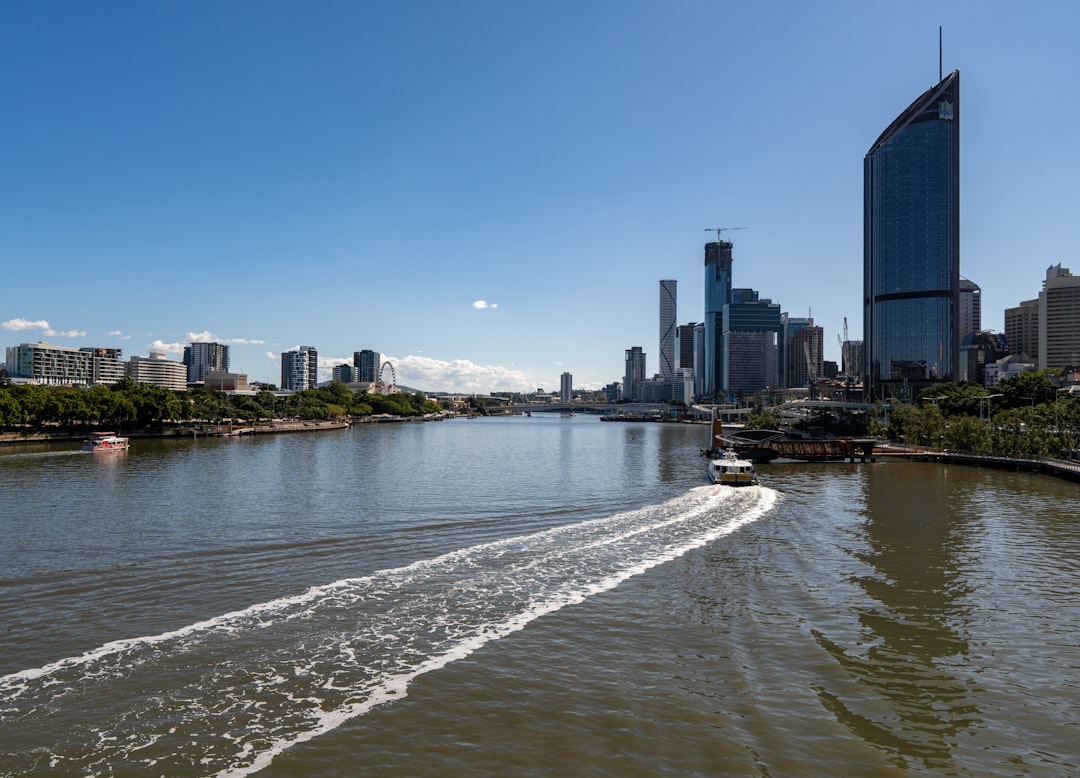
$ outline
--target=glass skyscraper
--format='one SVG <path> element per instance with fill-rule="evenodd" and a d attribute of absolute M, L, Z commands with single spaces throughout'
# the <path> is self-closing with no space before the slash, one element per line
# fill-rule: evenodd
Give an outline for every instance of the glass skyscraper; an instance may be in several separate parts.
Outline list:
<path fill-rule="evenodd" d="M 659 371 L 662 378 L 669 379 L 674 376 L 676 359 L 675 351 L 677 300 L 677 280 L 660 280 L 659 285 Z"/>
<path fill-rule="evenodd" d="M 732 243 L 719 240 L 705 244 L 705 256 L 704 357 L 702 381 L 702 392 L 708 399 L 722 396 L 724 385 L 722 344 L 724 307 L 732 300 Z"/>
<path fill-rule="evenodd" d="M 864 159 L 864 388 L 867 399 L 913 396 L 919 389 L 934 382 L 958 380 L 960 339 L 959 212 L 959 73 L 958 69 L 925 92 L 890 124 L 869 150 Z"/>

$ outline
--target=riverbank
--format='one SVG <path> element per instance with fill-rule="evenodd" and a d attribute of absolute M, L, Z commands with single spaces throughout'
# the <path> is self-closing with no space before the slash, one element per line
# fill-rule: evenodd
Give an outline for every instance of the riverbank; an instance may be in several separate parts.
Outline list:
<path fill-rule="evenodd" d="M 1048 458 L 1020 458 L 975 454 L 893 444 L 884 444 L 875 449 L 875 456 L 909 459 L 919 461 L 966 465 L 999 469 L 1029 471 L 1057 477 L 1080 483 L 1080 462 Z"/>
<path fill-rule="evenodd" d="M 320 431 L 347 428 L 351 425 L 349 421 L 278 421 L 259 425 L 239 426 L 232 424 L 193 423 L 172 425 L 156 425 L 149 427 L 130 428 L 125 425 L 115 426 L 109 429 L 119 435 L 130 438 L 219 437 L 258 434 L 275 434 Z M 91 433 L 103 431 L 103 427 L 82 425 L 63 429 L 44 430 L 7 431 L 0 433 L 0 444 L 55 443 L 67 443 L 85 440 Z"/>

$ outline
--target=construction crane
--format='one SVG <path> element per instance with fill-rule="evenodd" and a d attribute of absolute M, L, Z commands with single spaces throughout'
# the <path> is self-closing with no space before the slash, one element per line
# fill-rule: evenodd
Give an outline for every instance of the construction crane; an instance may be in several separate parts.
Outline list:
<path fill-rule="evenodd" d="M 706 231 L 716 232 L 717 236 L 716 238 L 716 242 L 720 242 L 720 233 L 724 231 L 739 230 L 743 230 L 748 228 L 744 227 L 725 227 L 723 228 L 705 228 L 705 232 Z"/>

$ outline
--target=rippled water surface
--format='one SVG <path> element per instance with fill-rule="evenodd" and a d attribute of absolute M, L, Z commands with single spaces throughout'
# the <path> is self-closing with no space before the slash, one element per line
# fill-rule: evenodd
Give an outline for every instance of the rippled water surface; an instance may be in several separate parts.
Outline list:
<path fill-rule="evenodd" d="M 858 465 L 776 465 L 761 468 L 763 486 L 738 490 L 704 485 L 703 428 L 536 416 L 364 427 L 340 431 L 244 440 L 136 441 L 127 454 L 91 455 L 56 449 L 0 449 L 0 774 L 9 775 L 758 775 L 1080 775 L 1080 486 L 1028 474 L 889 461 Z"/>

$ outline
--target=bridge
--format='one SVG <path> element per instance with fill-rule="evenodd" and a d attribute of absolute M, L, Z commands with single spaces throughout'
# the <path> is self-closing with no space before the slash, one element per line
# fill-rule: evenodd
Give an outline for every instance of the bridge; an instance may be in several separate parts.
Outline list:
<path fill-rule="evenodd" d="M 562 413 L 615 414 L 631 416 L 659 416 L 665 418 L 683 418 L 687 416 L 702 419 L 709 419 L 715 407 L 723 421 L 735 423 L 756 410 L 752 407 L 742 407 L 729 403 L 707 404 L 699 403 L 689 407 L 655 403 L 527 403 L 488 407 L 487 414 Z M 864 411 L 873 407 L 872 403 L 831 400 L 811 400 L 802 399 L 785 402 L 778 405 L 768 406 L 766 410 L 778 410 L 785 418 L 806 418 L 815 410 L 834 411 Z"/>
<path fill-rule="evenodd" d="M 629 414 L 645 416 L 655 415 L 676 418 L 683 409 L 682 406 L 673 406 L 665 404 L 641 403 L 528 403 L 494 406 L 485 409 L 489 415 L 536 413 L 578 413 L 601 414 Z"/>

